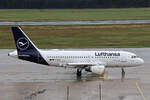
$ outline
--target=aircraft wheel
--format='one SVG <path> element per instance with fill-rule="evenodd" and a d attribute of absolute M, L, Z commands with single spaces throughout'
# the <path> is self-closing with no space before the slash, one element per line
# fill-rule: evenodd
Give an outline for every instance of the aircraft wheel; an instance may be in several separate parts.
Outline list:
<path fill-rule="evenodd" d="M 81 76 L 82 74 L 82 70 L 81 69 L 77 69 L 77 76 Z"/>

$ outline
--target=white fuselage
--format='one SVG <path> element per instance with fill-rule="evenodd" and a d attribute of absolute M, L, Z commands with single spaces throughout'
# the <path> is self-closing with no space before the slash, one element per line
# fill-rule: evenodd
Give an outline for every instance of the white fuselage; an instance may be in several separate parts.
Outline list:
<path fill-rule="evenodd" d="M 31 62 L 45 65 L 49 65 L 61 67 L 70 67 L 77 68 L 77 76 L 81 76 L 81 73 L 84 68 L 86 70 L 84 71 L 92 72 L 98 74 L 103 74 L 105 71 L 105 67 L 122 67 L 122 72 L 124 72 L 123 69 L 123 67 L 133 67 L 144 64 L 144 60 L 136 56 L 136 54 L 130 52 L 120 51 L 79 51 L 71 50 L 73 51 L 63 50 L 48 50 L 50 51 L 39 50 L 27 36 L 21 29 L 20 27 L 12 27 L 12 30 L 16 46 L 17 51 L 12 52 L 7 55 L 10 56 L 16 57 L 22 60 L 30 61 Z"/>
<path fill-rule="evenodd" d="M 141 65 L 144 63 L 143 59 L 142 59 L 138 57 L 133 53 L 122 51 L 66 51 L 60 50 L 50 51 L 46 51 L 40 50 L 40 52 L 43 57 L 49 65 L 56 66 L 64 66 L 69 67 L 69 63 L 71 65 L 83 65 L 81 64 L 86 65 L 86 64 L 93 65 L 104 65 L 106 67 L 132 67 L 136 66 Z"/>

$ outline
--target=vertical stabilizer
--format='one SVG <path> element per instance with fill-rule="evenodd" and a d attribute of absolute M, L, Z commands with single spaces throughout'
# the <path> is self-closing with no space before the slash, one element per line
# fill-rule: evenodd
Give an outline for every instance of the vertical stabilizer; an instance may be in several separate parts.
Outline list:
<path fill-rule="evenodd" d="M 41 55 L 38 49 L 26 35 L 21 29 L 20 27 L 12 27 L 12 30 L 15 42 L 18 55 L 19 60 L 20 59 L 29 61 L 41 64 L 49 65 L 48 64 Z"/>

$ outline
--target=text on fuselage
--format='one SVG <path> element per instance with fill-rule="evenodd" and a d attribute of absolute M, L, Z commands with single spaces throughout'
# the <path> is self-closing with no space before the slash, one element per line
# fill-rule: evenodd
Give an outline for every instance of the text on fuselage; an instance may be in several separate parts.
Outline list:
<path fill-rule="evenodd" d="M 95 52 L 95 56 L 120 56 L 120 53 L 110 53 L 104 52 L 98 53 L 100 52 Z"/>

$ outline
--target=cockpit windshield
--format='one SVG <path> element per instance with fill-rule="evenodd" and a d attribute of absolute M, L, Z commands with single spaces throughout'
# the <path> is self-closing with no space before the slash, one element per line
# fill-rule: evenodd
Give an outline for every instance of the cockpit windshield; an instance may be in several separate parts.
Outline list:
<path fill-rule="evenodd" d="M 132 56 L 130 57 L 132 58 L 138 58 L 138 56 L 134 56 L 136 55 Z"/>

